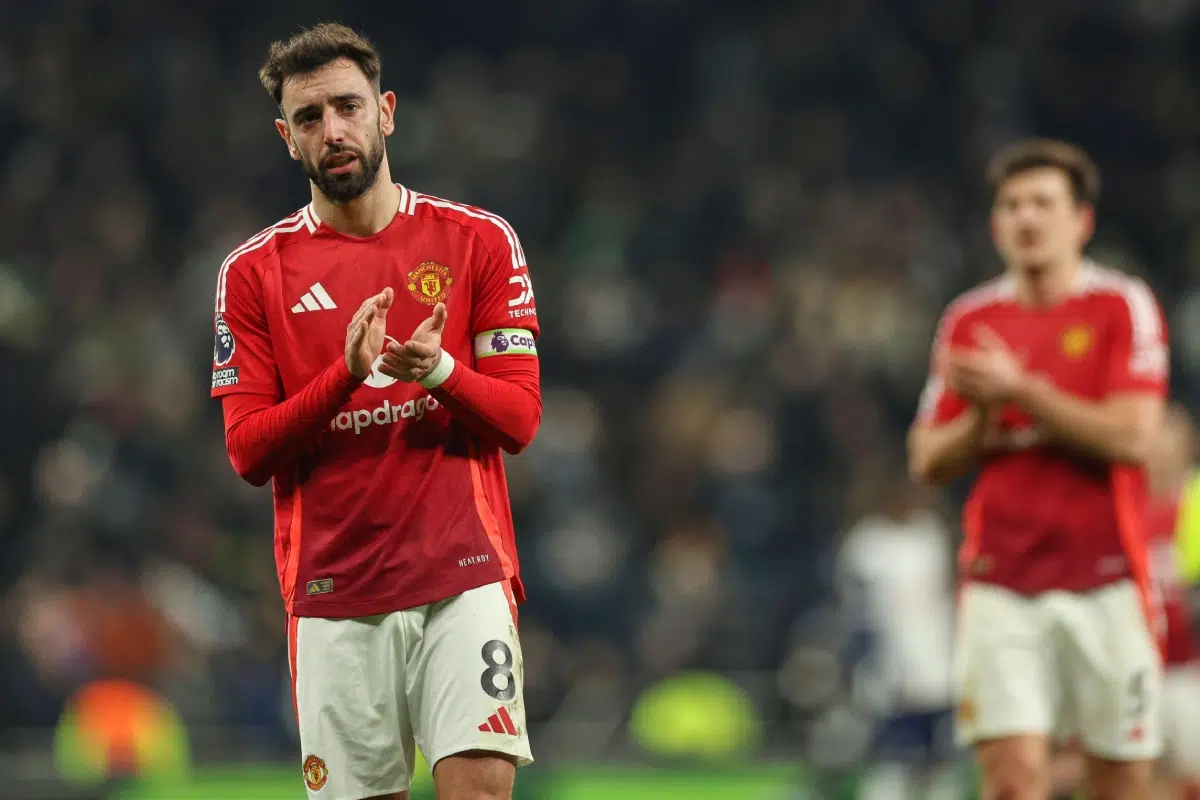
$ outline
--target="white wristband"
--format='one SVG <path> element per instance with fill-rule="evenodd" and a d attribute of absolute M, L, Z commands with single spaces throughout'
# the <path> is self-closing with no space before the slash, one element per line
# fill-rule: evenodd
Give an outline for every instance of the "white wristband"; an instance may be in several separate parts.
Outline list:
<path fill-rule="evenodd" d="M 427 389 L 432 389 L 437 387 L 444 383 L 451 375 L 455 366 L 455 362 L 448 352 L 443 349 L 441 355 L 438 365 L 426 376 L 420 380 L 420 384 Z"/>

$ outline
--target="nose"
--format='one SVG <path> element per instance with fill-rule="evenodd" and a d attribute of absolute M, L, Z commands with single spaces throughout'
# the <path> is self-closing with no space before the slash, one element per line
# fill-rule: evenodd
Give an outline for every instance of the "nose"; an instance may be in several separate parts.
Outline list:
<path fill-rule="evenodd" d="M 1034 203 L 1022 203 L 1016 208 L 1015 218 L 1018 223 L 1023 226 L 1031 225 L 1036 223 L 1040 215 Z"/>
<path fill-rule="evenodd" d="M 326 108 L 324 112 L 322 121 L 324 142 L 328 144 L 339 144 L 344 140 L 345 134 L 345 122 L 334 108 Z"/>

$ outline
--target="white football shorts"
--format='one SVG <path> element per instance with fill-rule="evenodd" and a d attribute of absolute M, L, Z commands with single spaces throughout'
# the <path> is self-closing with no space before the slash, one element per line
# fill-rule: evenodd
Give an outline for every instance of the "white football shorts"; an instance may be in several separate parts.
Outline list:
<path fill-rule="evenodd" d="M 1063 740 L 1078 736 L 1086 752 L 1098 757 L 1121 761 L 1155 760 L 1162 751 L 1162 666 L 1159 651 L 1148 624 L 1139 592 L 1132 581 L 1124 580 L 1084 593 L 1053 591 L 1027 597 L 998 586 L 974 582 L 964 586 L 960 598 L 958 636 L 955 649 L 956 739 L 961 746 L 1018 734 L 1042 734 Z"/>
<path fill-rule="evenodd" d="M 431 768 L 445 757 L 475 749 L 511 756 L 519 767 L 532 762 L 523 701 L 523 663 L 515 621 L 515 608 L 503 583 L 492 583 L 433 604 L 365 618 L 337 619 L 294 617 L 289 620 L 289 646 L 303 760 L 303 774 L 310 800 L 358 800 L 408 790 L 413 778 L 414 746 L 419 747 Z"/>

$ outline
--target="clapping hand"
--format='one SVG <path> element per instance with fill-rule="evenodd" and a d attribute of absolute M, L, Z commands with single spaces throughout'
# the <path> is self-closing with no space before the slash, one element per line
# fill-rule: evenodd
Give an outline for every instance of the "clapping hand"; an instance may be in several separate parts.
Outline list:
<path fill-rule="evenodd" d="M 981 324 L 974 331 L 977 348 L 953 348 L 945 355 L 944 368 L 945 381 L 952 390 L 978 403 L 986 405 L 1008 401 L 1016 395 L 1027 378 L 1027 372 L 1022 362 L 1002 338 L 991 328 Z"/>
<path fill-rule="evenodd" d="M 442 335 L 448 313 L 444 303 L 438 303 L 434 308 L 432 314 L 417 327 L 410 339 L 403 344 L 394 342 L 388 345 L 379 368 L 380 373 L 407 382 L 418 382 L 426 376 L 440 363 L 442 351 L 441 346 Z"/>
<path fill-rule="evenodd" d="M 347 334 L 345 350 L 345 361 L 351 373 L 359 378 L 366 378 L 371 372 L 373 363 L 380 354 L 385 340 L 387 312 L 394 300 L 394 290 L 389 287 L 378 294 L 368 298 L 362 303 L 347 327 Z"/>

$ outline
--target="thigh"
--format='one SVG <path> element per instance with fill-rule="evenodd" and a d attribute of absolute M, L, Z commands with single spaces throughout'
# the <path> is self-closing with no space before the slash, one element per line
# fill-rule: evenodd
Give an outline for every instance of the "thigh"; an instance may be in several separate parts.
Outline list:
<path fill-rule="evenodd" d="M 417 742 L 436 774 L 438 761 L 457 754 L 494 753 L 520 766 L 532 762 L 525 717 L 523 687 L 523 661 L 513 611 L 503 584 L 495 583 L 476 588 L 429 607 L 419 642 L 409 657 L 406 690 Z"/>
<path fill-rule="evenodd" d="M 1150 798 L 1154 790 L 1154 763 L 1149 760 L 1117 760 L 1089 754 L 1087 758 L 1087 776 L 1088 796 L 1094 800 L 1125 800 L 1129 798 Z"/>
<path fill-rule="evenodd" d="M 981 796 L 987 800 L 991 798 L 1043 798 L 1049 796 L 1051 776 L 1050 747 L 1047 737 L 1042 734 L 1018 734 L 988 739 L 975 745 L 975 754 L 981 775 Z"/>
<path fill-rule="evenodd" d="M 1162 669 L 1158 647 L 1146 618 L 1140 594 L 1132 582 L 1123 581 L 1096 591 L 1071 596 L 1059 615 L 1061 633 L 1067 643 L 1064 647 L 1064 675 L 1071 689 L 1072 704 L 1076 711 L 1080 737 L 1085 750 L 1104 769 L 1104 763 L 1156 760 L 1162 749 L 1161 691 Z"/>
<path fill-rule="evenodd" d="M 294 693 L 303 757 L 303 775 L 311 797 L 358 798 L 385 796 L 407 791 L 411 783 L 414 746 L 403 684 L 403 637 L 396 614 L 356 619 L 291 618 L 289 641 Z"/>
<path fill-rule="evenodd" d="M 956 699 L 955 736 L 958 743 L 964 746 L 999 738 L 1023 735 L 1047 736 L 1052 730 L 1059 691 L 1055 675 L 1053 649 L 1047 638 L 1046 628 L 1036 601 L 991 585 L 973 583 L 964 587 L 960 599 L 958 634 L 955 646 L 954 678 Z"/>
<path fill-rule="evenodd" d="M 436 790 L 438 798 L 486 798 L 490 800 L 511 800 L 515 776 L 515 757 L 488 751 L 463 751 L 438 760 L 433 771 Z"/>

